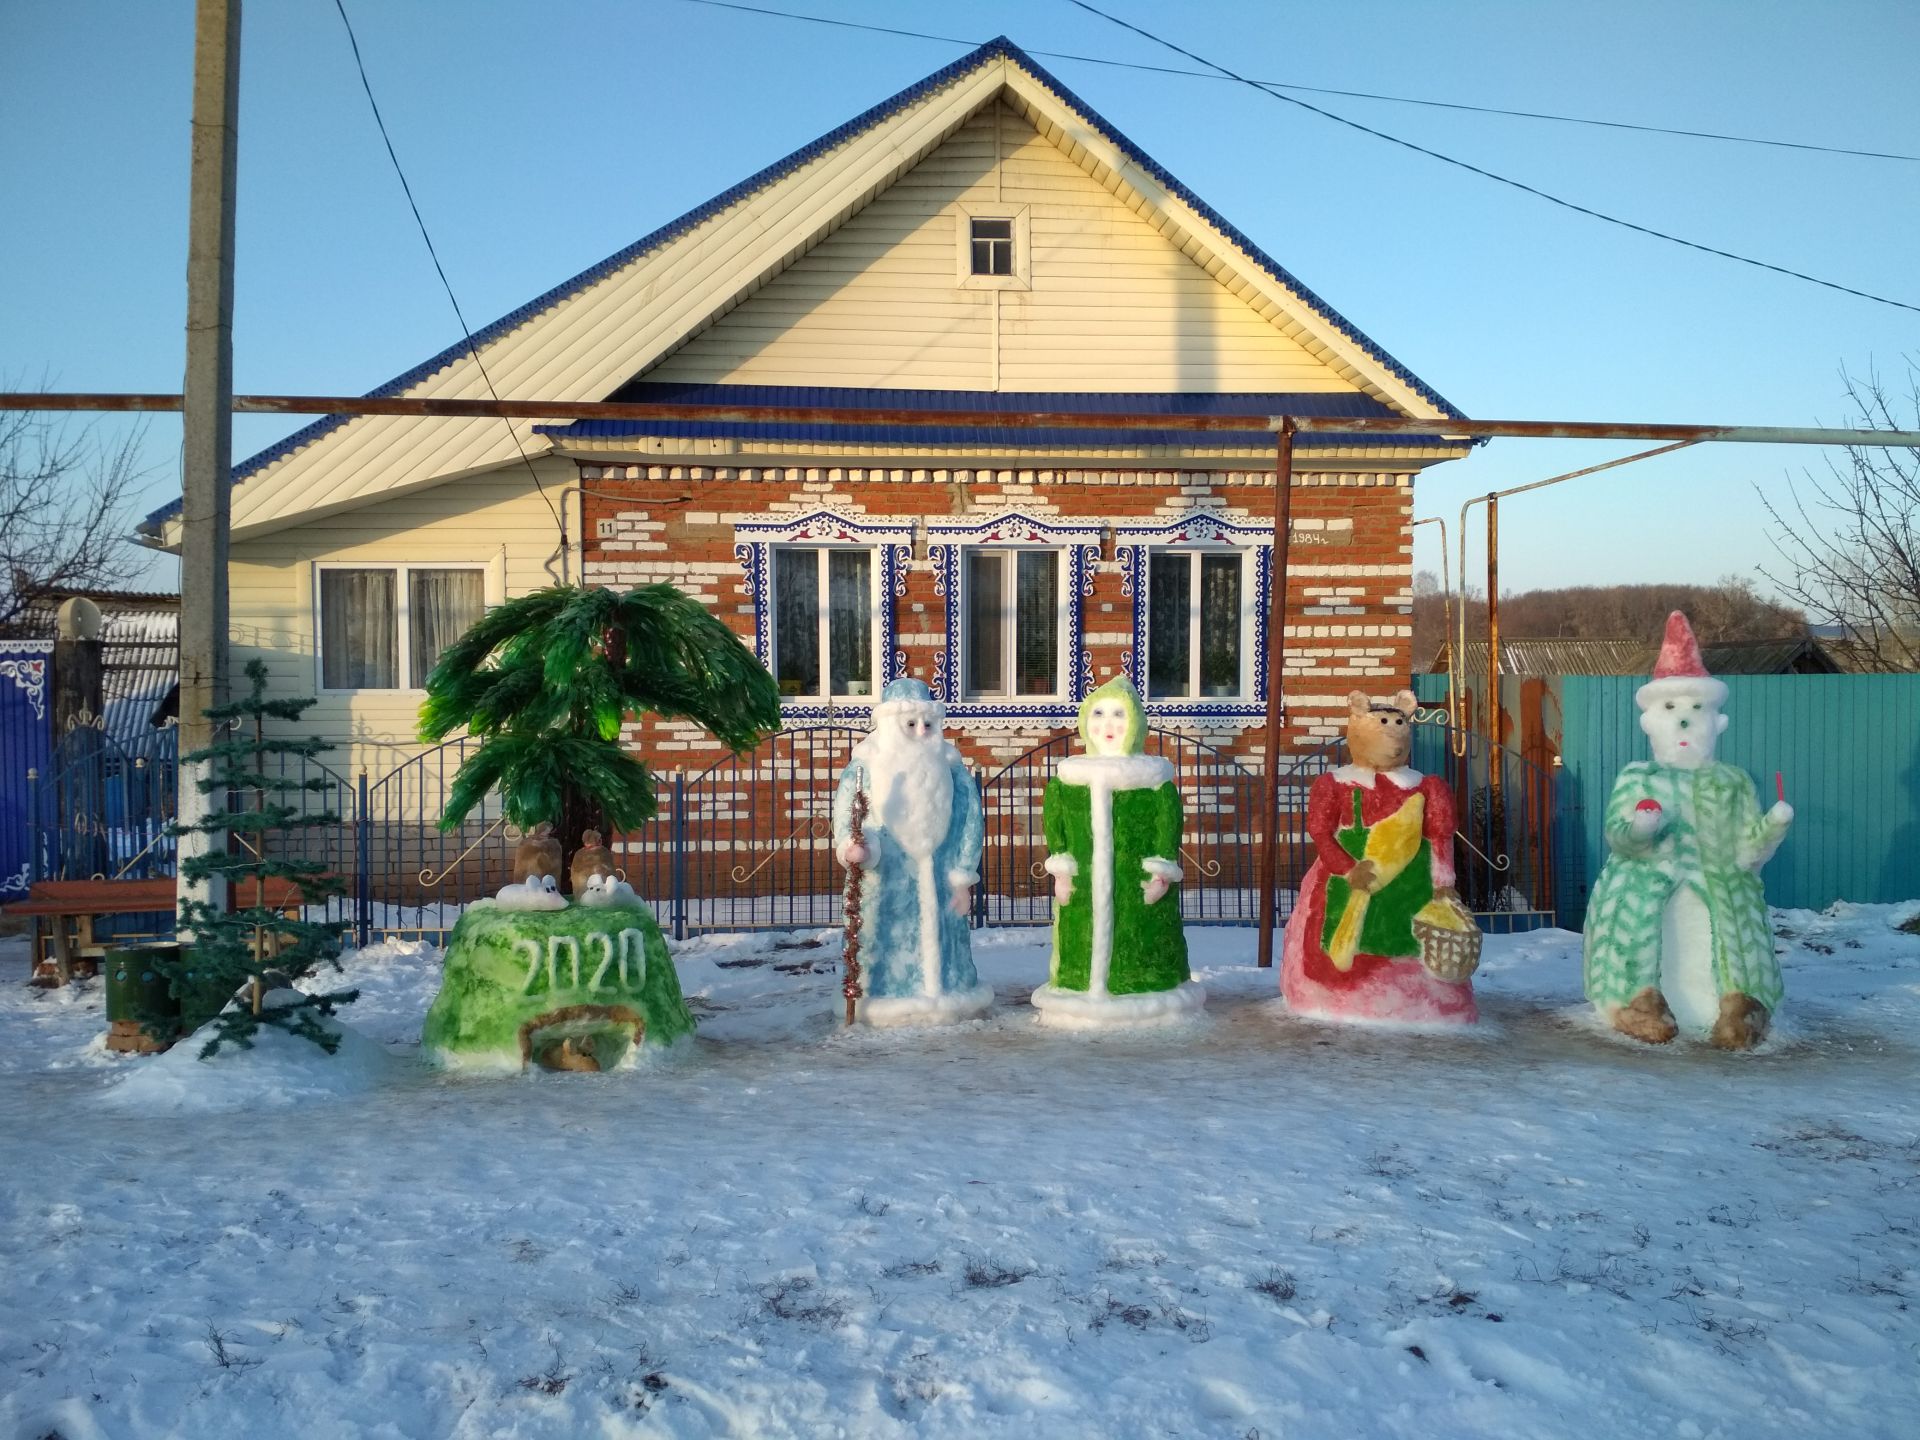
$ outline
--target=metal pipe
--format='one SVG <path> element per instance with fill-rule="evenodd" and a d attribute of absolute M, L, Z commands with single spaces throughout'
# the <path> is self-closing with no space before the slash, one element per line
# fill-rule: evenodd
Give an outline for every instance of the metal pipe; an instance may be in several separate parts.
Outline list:
<path fill-rule="evenodd" d="M 1284 708 L 1283 689 L 1288 576 L 1290 557 L 1294 429 L 1286 423 L 1278 431 L 1276 441 L 1274 527 L 1268 610 L 1266 723 L 1264 764 L 1265 786 L 1264 824 L 1260 863 L 1260 905 L 1257 964 L 1263 969 L 1273 966 L 1273 934 L 1278 904 L 1279 794 Z"/>
<path fill-rule="evenodd" d="M 1132 429 L 1196 432 L 1277 432 L 1285 420 L 1299 436 L 1408 436 L 1451 448 L 1464 439 L 1490 437 L 1645 440 L 1920 448 L 1920 431 L 1651 423 L 1462 420 L 1449 417 L 1283 417 L 1267 415 L 1090 414 L 1084 412 L 929 410 L 877 407 L 710 405 L 568 400 L 501 400 L 446 397 L 239 395 L 232 401 L 235 413 L 462 418 L 525 418 L 741 422 L 939 425 L 1019 428 Z M 161 393 L 54 392 L 0 392 L 0 411 L 179 412 L 181 396 Z"/>
<path fill-rule="evenodd" d="M 1490 784 L 1494 806 L 1499 806 L 1501 780 L 1499 759 L 1502 707 L 1499 687 L 1500 675 L 1498 604 L 1498 515 L 1499 493 L 1487 496 L 1487 593 L 1489 650 L 1486 674 L 1487 686 L 1484 709 L 1486 714 L 1490 761 Z"/>

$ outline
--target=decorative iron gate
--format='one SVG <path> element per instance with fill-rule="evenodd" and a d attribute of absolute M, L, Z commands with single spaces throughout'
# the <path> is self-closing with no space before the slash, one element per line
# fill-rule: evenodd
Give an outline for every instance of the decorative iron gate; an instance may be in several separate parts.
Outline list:
<path fill-rule="evenodd" d="M 1180 861 L 1185 875 L 1180 891 L 1183 917 L 1190 923 L 1251 924 L 1257 920 L 1261 777 L 1226 752 L 1177 731 L 1149 729 L 1145 748 L 1170 760 L 1186 812 Z M 975 924 L 997 926 L 1050 924 L 1052 917 L 1052 881 L 1046 874 L 1042 811 L 1045 790 L 1061 760 L 1073 752 L 1074 733 L 1063 731 L 996 771 L 984 784 L 985 836 L 982 885 L 976 896 Z M 1305 794 L 1313 778 L 1330 763 L 1321 751 L 1303 757 L 1283 776 L 1282 916 L 1290 911 L 1292 892 L 1311 857 L 1304 850 Z"/>
<path fill-rule="evenodd" d="M 840 774 L 865 731 L 837 724 L 785 730 L 746 754 L 726 757 L 696 774 L 658 775 L 660 814 L 634 831 L 608 837 L 627 879 L 677 938 L 711 930 L 828 928 L 840 923 L 844 873 L 833 857 L 831 809 Z M 293 756 L 309 813 L 329 813 L 337 823 L 275 837 L 351 881 L 346 913 L 362 943 L 383 935 L 440 939 L 470 902 L 493 894 L 511 879 L 518 835 L 491 794 L 458 828 L 437 825 L 454 777 L 479 742 L 464 736 L 414 756 L 374 781 L 363 773 L 354 785 L 319 762 Z M 129 747 L 94 729 L 69 737 L 36 794 L 35 878 L 172 874 L 173 731 L 169 727 Z M 1456 850 L 1461 892 L 1489 930 L 1510 930 L 1553 922 L 1552 777 L 1510 751 L 1498 756 L 1498 784 L 1480 737 L 1467 736 L 1458 758 L 1450 731 L 1425 723 L 1416 731 L 1415 766 L 1448 777 L 1461 801 Z M 1182 914 L 1189 924 L 1251 925 L 1258 921 L 1261 777 L 1229 753 L 1181 732 L 1153 729 L 1146 748 L 1169 759 L 1184 803 Z M 983 782 L 984 854 L 974 925 L 1048 925 L 1053 911 L 1041 817 L 1045 788 L 1075 740 L 1063 730 L 994 773 Z M 1313 855 L 1306 831 L 1307 798 L 1314 780 L 1342 758 L 1337 743 L 1293 758 L 1281 775 L 1280 920 L 1284 923 Z"/>
<path fill-rule="evenodd" d="M 49 765 L 51 718 L 48 697 L 51 645 L 41 641 L 0 640 L 0 901 L 24 897 L 32 877 L 33 819 L 32 783 Z"/>

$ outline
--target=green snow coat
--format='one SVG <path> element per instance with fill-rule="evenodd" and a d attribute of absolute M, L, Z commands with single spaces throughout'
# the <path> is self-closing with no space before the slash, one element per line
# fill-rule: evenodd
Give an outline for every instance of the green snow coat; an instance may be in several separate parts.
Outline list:
<path fill-rule="evenodd" d="M 1628 764 L 1619 773 L 1607 807 L 1603 828 L 1610 853 L 1590 899 L 1585 927 L 1584 970 L 1587 997 L 1602 1009 L 1626 1005 L 1640 990 L 1661 985 L 1662 928 L 1667 903 L 1681 885 L 1690 887 L 1706 907 L 1711 922 L 1713 970 L 1720 994 L 1744 993 L 1774 1011 L 1784 994 L 1758 869 L 1773 852 L 1786 831 L 1761 814 L 1753 782 L 1745 771 L 1719 761 L 1686 770 L 1647 761 Z M 1666 826 L 1651 839 L 1636 838 L 1630 825 L 1637 806 L 1645 799 L 1655 800 L 1665 812 Z"/>
<path fill-rule="evenodd" d="M 1136 754 L 1112 756 L 1076 755 L 1063 762 L 1044 793 L 1043 821 L 1048 873 L 1073 877 L 1070 899 L 1056 906 L 1050 982 L 1061 990 L 1121 995 L 1172 990 L 1190 979 L 1180 899 L 1182 810 L 1170 763 L 1162 757 Z M 1146 904 L 1142 884 L 1155 876 L 1170 881 L 1170 888 L 1153 905 Z M 1104 846 L 1095 843 L 1102 831 L 1111 835 Z"/>

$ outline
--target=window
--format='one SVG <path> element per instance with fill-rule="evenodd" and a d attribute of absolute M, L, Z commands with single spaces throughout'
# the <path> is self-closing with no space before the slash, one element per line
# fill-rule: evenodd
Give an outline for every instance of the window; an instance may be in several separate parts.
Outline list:
<path fill-rule="evenodd" d="M 956 282 L 960 289 L 1021 291 L 1031 288 L 1031 221 L 1028 207 L 963 202 L 955 207 L 955 242 Z"/>
<path fill-rule="evenodd" d="M 1010 276 L 1014 274 L 1013 254 L 1014 246 L 1012 219 L 970 218 L 970 254 L 972 274 L 987 276 Z"/>
<path fill-rule="evenodd" d="M 1246 693 L 1244 666 L 1246 623 L 1243 552 L 1155 551 L 1149 554 L 1147 652 L 1148 695 L 1149 699 L 1238 697 Z"/>
<path fill-rule="evenodd" d="M 963 647 L 966 697 L 1056 696 L 1060 691 L 1060 552 L 1049 549 L 969 550 L 964 555 L 965 642 Z"/>
<path fill-rule="evenodd" d="M 324 690 L 421 689 L 443 651 L 480 617 L 485 607 L 485 573 L 483 567 L 323 566 L 318 570 L 320 683 Z"/>
<path fill-rule="evenodd" d="M 783 548 L 773 550 L 773 671 L 782 698 L 864 698 L 873 695 L 874 642 L 873 552 L 864 548 Z"/>

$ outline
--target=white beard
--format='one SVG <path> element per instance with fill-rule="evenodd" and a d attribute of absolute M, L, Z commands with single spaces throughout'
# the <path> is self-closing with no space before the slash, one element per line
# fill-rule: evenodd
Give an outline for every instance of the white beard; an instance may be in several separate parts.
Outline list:
<path fill-rule="evenodd" d="M 953 783 L 947 759 L 948 745 L 936 735 L 917 742 L 902 736 L 880 734 L 861 744 L 874 792 L 870 801 L 875 824 L 889 833 L 909 857 L 930 860 L 948 834 L 951 819 Z"/>

